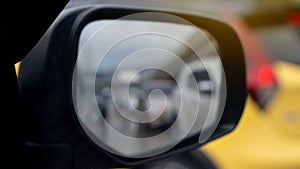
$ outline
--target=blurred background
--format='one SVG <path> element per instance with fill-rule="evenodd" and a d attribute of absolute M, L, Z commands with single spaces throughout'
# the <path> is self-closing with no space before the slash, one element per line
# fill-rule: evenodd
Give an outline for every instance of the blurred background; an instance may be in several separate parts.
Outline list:
<path fill-rule="evenodd" d="M 247 72 L 247 83 L 249 95 L 247 101 L 242 118 L 236 130 L 226 136 L 207 144 L 201 148 L 211 161 L 215 164 L 216 168 L 225 169 L 296 169 L 300 168 L 300 82 L 300 1 L 292 0 L 230 0 L 228 1 L 215 1 L 213 6 L 220 7 L 223 19 L 231 25 L 236 31 L 241 40 L 245 52 Z"/>

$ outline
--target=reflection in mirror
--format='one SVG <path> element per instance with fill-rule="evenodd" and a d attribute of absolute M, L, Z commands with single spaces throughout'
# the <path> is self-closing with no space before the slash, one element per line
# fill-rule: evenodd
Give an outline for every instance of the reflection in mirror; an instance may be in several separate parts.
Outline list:
<path fill-rule="evenodd" d="M 225 93 L 225 80 L 222 65 L 217 51 L 218 45 L 213 37 L 206 31 L 191 25 L 148 21 L 126 20 L 101 20 L 92 22 L 85 26 L 80 36 L 76 74 L 76 80 L 73 86 L 74 103 L 78 119 L 82 127 L 90 138 L 98 145 L 116 154 L 128 157 L 143 157 L 150 156 L 163 149 L 177 143 L 181 140 L 212 128 L 217 125 L 222 112 L 222 103 Z M 97 107 L 92 105 L 93 100 L 97 103 Z"/>

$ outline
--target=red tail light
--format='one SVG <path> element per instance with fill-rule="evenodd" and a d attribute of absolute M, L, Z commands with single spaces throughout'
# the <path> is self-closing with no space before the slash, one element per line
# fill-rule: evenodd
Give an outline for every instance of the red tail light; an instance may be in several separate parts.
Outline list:
<path fill-rule="evenodd" d="M 275 92 L 277 86 L 276 83 L 275 76 L 272 69 L 271 65 L 269 65 L 265 64 L 265 65 L 260 66 L 257 71 L 255 79 L 251 86 L 249 86 L 248 91 L 249 89 L 249 94 L 253 97 L 261 108 L 265 108 L 267 104 L 272 97 Z"/>
<path fill-rule="evenodd" d="M 264 65 L 260 67 L 257 74 L 257 82 L 260 86 L 264 86 L 266 87 L 271 86 L 275 84 L 275 77 L 272 69 L 270 65 Z"/>

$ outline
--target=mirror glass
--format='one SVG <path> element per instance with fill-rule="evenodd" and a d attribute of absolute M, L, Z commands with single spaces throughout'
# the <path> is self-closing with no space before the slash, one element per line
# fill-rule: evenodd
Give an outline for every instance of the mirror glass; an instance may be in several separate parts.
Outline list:
<path fill-rule="evenodd" d="M 102 20 L 94 21 L 85 26 L 80 35 L 78 47 L 78 56 L 73 76 L 73 98 L 76 114 L 81 126 L 86 133 L 98 146 L 118 155 L 138 158 L 152 156 L 168 150 L 184 139 L 201 134 L 206 137 L 216 128 L 223 112 L 226 92 L 226 81 L 220 57 L 218 53 L 219 47 L 216 40 L 207 31 L 189 24 L 154 21 L 128 20 Z"/>

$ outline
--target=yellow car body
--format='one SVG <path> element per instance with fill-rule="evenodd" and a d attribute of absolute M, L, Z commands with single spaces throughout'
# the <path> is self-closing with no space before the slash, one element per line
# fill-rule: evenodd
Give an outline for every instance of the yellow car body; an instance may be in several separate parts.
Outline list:
<path fill-rule="evenodd" d="M 221 138 L 209 143 L 201 148 L 211 159 L 219 169 L 300 169 L 300 66 L 295 64 L 280 61 L 274 64 L 274 70 L 278 85 L 278 88 L 265 109 L 261 109 L 250 96 L 249 96 L 240 122 L 236 129 L 231 133 Z"/>

